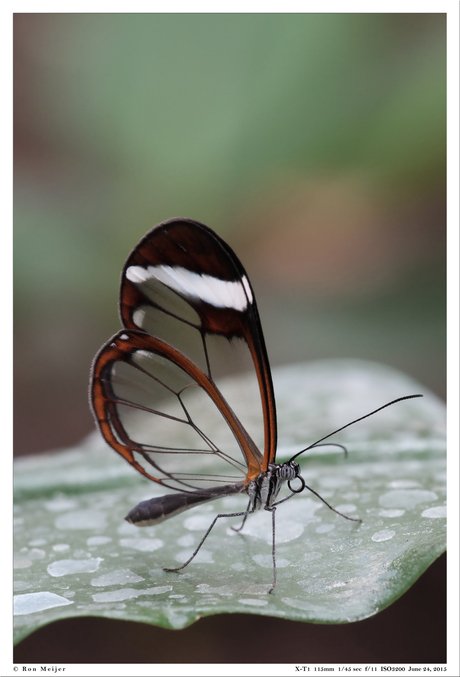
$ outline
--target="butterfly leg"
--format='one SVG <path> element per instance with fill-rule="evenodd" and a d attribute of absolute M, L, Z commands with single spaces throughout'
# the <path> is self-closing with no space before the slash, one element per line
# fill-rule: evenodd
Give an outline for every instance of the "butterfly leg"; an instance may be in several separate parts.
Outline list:
<path fill-rule="evenodd" d="M 241 531 L 243 528 L 248 515 L 251 514 L 250 508 L 251 504 L 251 499 L 248 504 L 247 511 L 240 526 L 238 527 L 232 527 L 230 528 L 236 532 L 237 532 Z"/>
<path fill-rule="evenodd" d="M 276 569 L 276 558 L 275 535 L 275 517 L 276 507 L 265 507 L 265 509 L 271 512 L 272 516 L 272 551 L 273 573 L 273 582 L 268 592 L 269 594 L 272 593 L 276 585 L 277 576 Z"/>
<path fill-rule="evenodd" d="M 243 524 L 248 514 L 251 514 L 255 511 L 253 510 L 241 512 L 228 514 L 219 514 L 215 517 L 198 546 L 192 555 L 185 563 L 178 567 L 172 568 L 163 568 L 164 571 L 172 572 L 181 570 L 186 567 L 195 557 L 198 553 L 202 546 L 208 536 L 219 518 L 224 517 L 237 517 L 244 516 Z"/>

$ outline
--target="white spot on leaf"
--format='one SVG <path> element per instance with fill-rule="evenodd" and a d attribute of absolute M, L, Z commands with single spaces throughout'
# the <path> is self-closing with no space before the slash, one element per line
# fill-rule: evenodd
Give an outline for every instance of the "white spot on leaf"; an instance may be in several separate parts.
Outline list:
<path fill-rule="evenodd" d="M 44 592 L 31 593 L 14 596 L 14 615 L 22 615 L 42 611 L 50 608 L 72 604 L 74 603 L 56 593 Z"/>
<path fill-rule="evenodd" d="M 13 568 L 16 569 L 20 569 L 27 568 L 31 566 L 32 566 L 32 560 L 27 557 L 23 555 L 14 555 L 13 564 Z"/>
<path fill-rule="evenodd" d="M 417 504 L 430 502 L 437 500 L 438 496 L 433 492 L 427 490 L 411 489 L 404 490 L 402 489 L 391 491 L 379 497 L 379 504 L 385 508 L 400 508 L 409 509 L 414 508 Z"/>
<path fill-rule="evenodd" d="M 53 545 L 53 550 L 56 552 L 64 552 L 70 549 L 70 545 L 66 544 L 57 544 Z"/>
<path fill-rule="evenodd" d="M 400 509 L 383 509 L 378 512 L 379 516 L 390 518 L 400 517 L 400 516 L 404 515 L 405 511 L 406 510 Z"/>
<path fill-rule="evenodd" d="M 58 577 L 80 573 L 90 573 L 96 571 L 103 560 L 103 558 L 88 558 L 90 559 L 78 560 L 67 559 L 55 561 L 48 565 L 47 570 L 50 575 L 54 577 Z"/>
<path fill-rule="evenodd" d="M 443 518 L 447 517 L 447 506 L 435 506 L 424 510 L 421 515 L 422 517 L 435 519 L 438 518 Z"/>
<path fill-rule="evenodd" d="M 192 562 L 201 563 L 214 563 L 213 557 L 212 553 L 208 550 L 201 548 Z M 192 555 L 194 551 L 191 547 L 176 554 L 174 559 L 178 562 L 183 563 L 187 561 Z"/>
<path fill-rule="evenodd" d="M 406 480 L 402 479 L 400 480 L 395 480 L 388 483 L 388 487 L 395 489 L 417 488 L 421 486 L 419 482 L 412 480 Z"/>
<path fill-rule="evenodd" d="M 334 506 L 337 511 L 345 515 L 347 515 L 356 511 L 357 509 L 356 505 L 352 504 L 340 504 L 342 505 Z"/>
<path fill-rule="evenodd" d="M 184 521 L 184 527 L 191 531 L 198 531 L 205 530 L 209 527 L 216 515 L 217 514 L 210 514 L 202 515 L 198 514 L 187 518 Z"/>
<path fill-rule="evenodd" d="M 248 598 L 246 599 L 240 599 L 237 601 L 241 604 L 249 606 L 257 606 L 262 607 L 260 606 L 265 606 L 269 603 L 265 600 L 257 599 L 252 599 Z"/>
<path fill-rule="evenodd" d="M 124 538 L 119 541 L 120 545 L 124 547 L 131 548 L 139 551 L 146 552 L 151 552 L 163 547 L 164 543 L 161 539 L 137 538 Z"/>
<path fill-rule="evenodd" d="M 78 506 L 78 503 L 74 500 L 63 497 L 59 497 L 49 501 L 46 501 L 44 504 L 46 509 L 51 512 L 57 512 L 66 511 L 74 509 Z"/>
<path fill-rule="evenodd" d="M 46 554 L 42 549 L 36 548 L 32 548 L 28 553 L 28 557 L 32 560 L 39 560 L 44 558 Z"/>
<path fill-rule="evenodd" d="M 87 539 L 87 545 L 90 546 L 94 546 L 106 544 L 106 543 L 111 542 L 112 539 L 110 537 L 102 536 L 95 536 Z"/>
<path fill-rule="evenodd" d="M 70 513 L 66 513 L 58 517 L 55 522 L 55 526 L 59 529 L 63 530 L 70 529 L 68 530 L 93 529 L 104 528 L 106 525 L 106 520 L 105 515 L 99 512 L 88 510 L 83 510 Z"/>
<path fill-rule="evenodd" d="M 128 588 L 94 594 L 92 597 L 95 602 L 114 602 L 123 601 L 127 599 L 131 599 L 146 595 L 156 595 L 171 591 L 173 586 L 160 586 L 158 587 L 150 588 L 145 590 L 139 589 Z"/>
<path fill-rule="evenodd" d="M 392 530 L 381 530 L 381 531 L 374 533 L 372 537 L 372 540 L 376 542 L 380 542 L 384 541 L 389 540 L 394 536 L 396 532 Z"/>
<path fill-rule="evenodd" d="M 91 580 L 91 585 L 96 586 L 106 586 L 111 585 L 142 582 L 145 579 L 135 574 L 128 569 L 119 569 L 100 576 Z"/>

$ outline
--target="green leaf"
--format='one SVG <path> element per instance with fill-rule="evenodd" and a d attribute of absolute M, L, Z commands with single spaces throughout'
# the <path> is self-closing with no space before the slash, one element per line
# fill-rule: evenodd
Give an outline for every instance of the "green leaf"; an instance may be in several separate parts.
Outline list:
<path fill-rule="evenodd" d="M 337 447 L 319 447 L 300 457 L 306 483 L 337 509 L 364 522 L 357 524 L 338 516 L 307 490 L 277 508 L 276 516 L 278 582 L 273 594 L 268 594 L 271 582 L 271 515 L 263 510 L 248 518 L 242 533 L 229 528 L 239 520 L 220 519 L 195 560 L 180 573 L 166 573 L 161 567 L 176 566 L 190 555 L 216 514 L 246 509 L 245 496 L 232 496 L 194 509 L 154 527 L 138 529 L 122 519 L 137 502 L 161 493 L 155 485 L 146 481 L 93 434 L 78 448 L 15 462 L 15 624 L 16 642 L 43 625 L 70 616 L 96 616 L 144 622 L 171 628 L 183 628 L 203 616 L 221 613 L 253 613 L 318 623 L 342 623 L 366 619 L 398 599 L 445 549 L 445 411 L 443 403 L 407 376 L 373 363 L 335 360 L 275 369 L 274 376 L 279 418 L 279 460 L 283 460 L 319 438 L 397 397 L 423 392 L 424 397 L 399 403 L 341 432 L 332 439 L 348 446 L 348 460 Z M 233 379 L 233 387 L 244 394 L 245 376 Z"/>

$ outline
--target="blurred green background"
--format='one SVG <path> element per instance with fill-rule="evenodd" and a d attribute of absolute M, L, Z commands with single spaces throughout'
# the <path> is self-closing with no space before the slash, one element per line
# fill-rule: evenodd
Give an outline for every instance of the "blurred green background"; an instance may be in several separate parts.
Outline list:
<path fill-rule="evenodd" d="M 95 351 L 118 329 L 117 299 L 120 270 L 129 252 L 145 232 L 161 220 L 183 215 L 206 223 L 226 239 L 243 261 L 255 288 L 272 365 L 331 357 L 357 357 L 387 363 L 407 372 L 444 397 L 445 388 L 445 14 L 15 14 L 15 453 L 24 454 L 72 445 L 95 428 L 87 404 L 88 372 Z"/>

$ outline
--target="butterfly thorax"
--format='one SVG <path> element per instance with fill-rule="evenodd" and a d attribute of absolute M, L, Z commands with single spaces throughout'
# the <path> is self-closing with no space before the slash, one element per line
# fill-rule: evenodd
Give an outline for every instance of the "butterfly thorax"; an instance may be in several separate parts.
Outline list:
<path fill-rule="evenodd" d="M 247 491 L 251 504 L 251 509 L 256 510 L 272 506 L 278 495 L 283 484 L 297 478 L 300 473 L 300 466 L 294 461 L 290 461 L 285 463 L 279 464 L 269 463 L 267 472 L 262 473 L 248 484 Z"/>

